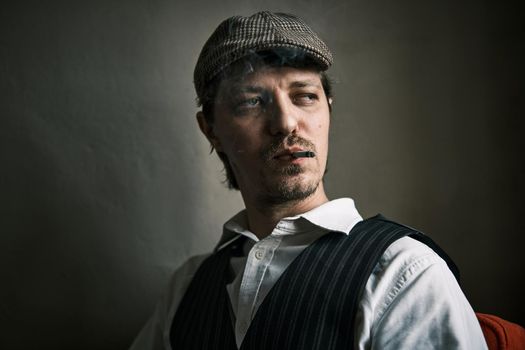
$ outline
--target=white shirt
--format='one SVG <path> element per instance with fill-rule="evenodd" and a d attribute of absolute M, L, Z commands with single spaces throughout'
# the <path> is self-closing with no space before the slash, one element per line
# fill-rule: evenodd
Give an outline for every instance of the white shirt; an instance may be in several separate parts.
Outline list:
<path fill-rule="evenodd" d="M 356 348 L 361 349 L 487 349 L 486 344 L 475 314 L 446 264 L 433 250 L 418 241 L 405 237 L 394 242 L 384 253 L 368 280 L 356 316 Z M 231 263 L 235 278 L 232 283 L 226 286 L 235 317 L 234 328 L 237 345 L 239 347 L 258 308 L 273 285 L 292 261 L 310 244 L 328 232 L 336 231 L 348 234 L 357 222 L 362 220 L 351 199 L 344 198 L 328 202 L 306 213 L 281 220 L 270 235 L 261 240 L 247 229 L 246 212 L 242 211 L 225 223 L 223 235 L 218 245 L 218 249 L 243 236 L 248 237 L 243 247 L 244 256 L 231 258 Z M 178 306 L 198 267 L 209 254 L 191 258 L 175 272 L 166 295 L 158 304 L 154 313 L 132 345 L 131 350 L 156 349 L 171 349 L 169 342 L 170 325 Z"/>

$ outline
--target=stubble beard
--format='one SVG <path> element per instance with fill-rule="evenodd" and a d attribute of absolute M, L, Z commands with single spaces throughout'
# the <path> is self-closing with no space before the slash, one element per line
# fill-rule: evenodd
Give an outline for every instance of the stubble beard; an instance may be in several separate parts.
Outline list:
<path fill-rule="evenodd" d="M 305 169 L 301 165 L 295 164 L 291 164 L 274 170 L 270 176 L 261 171 L 261 182 L 264 186 L 264 190 L 258 197 L 259 204 L 263 206 L 275 206 L 292 205 L 306 199 L 314 194 L 317 190 L 322 179 L 320 178 L 308 181 L 302 179 L 301 174 L 305 173 Z"/>

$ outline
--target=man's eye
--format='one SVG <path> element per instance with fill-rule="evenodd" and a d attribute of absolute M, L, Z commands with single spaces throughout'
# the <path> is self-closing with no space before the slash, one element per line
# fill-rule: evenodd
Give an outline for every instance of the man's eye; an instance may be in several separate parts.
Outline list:
<path fill-rule="evenodd" d="M 261 104 L 261 100 L 260 97 L 252 97 L 254 98 L 250 98 L 240 101 L 241 102 L 237 105 L 240 107 L 246 107 L 250 108 L 251 107 L 255 107 Z"/>
<path fill-rule="evenodd" d="M 241 115 L 259 113 L 264 104 L 264 100 L 260 95 L 255 97 L 245 98 L 241 98 L 234 102 L 233 106 L 233 110 L 234 110 L 236 114 Z"/>
<path fill-rule="evenodd" d="M 306 94 L 300 94 L 295 96 L 294 99 L 296 103 L 308 105 L 313 103 L 318 99 L 316 94 L 308 93 L 304 93 Z"/>

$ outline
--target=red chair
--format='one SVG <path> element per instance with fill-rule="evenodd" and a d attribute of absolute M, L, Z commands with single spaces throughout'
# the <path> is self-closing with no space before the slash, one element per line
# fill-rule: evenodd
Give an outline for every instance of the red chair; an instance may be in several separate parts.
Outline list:
<path fill-rule="evenodd" d="M 489 350 L 525 350 L 525 329 L 519 325 L 502 319 L 493 315 L 491 315 L 480 313 L 476 313 L 479 322 L 487 343 Z"/>

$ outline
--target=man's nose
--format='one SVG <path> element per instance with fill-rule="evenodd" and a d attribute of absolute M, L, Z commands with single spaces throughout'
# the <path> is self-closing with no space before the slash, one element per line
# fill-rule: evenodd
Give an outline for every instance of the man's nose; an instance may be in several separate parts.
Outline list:
<path fill-rule="evenodd" d="M 269 122 L 270 133 L 273 135 L 279 135 L 277 134 L 288 135 L 297 132 L 299 119 L 298 111 L 293 103 L 288 96 L 276 95 L 273 98 Z"/>

